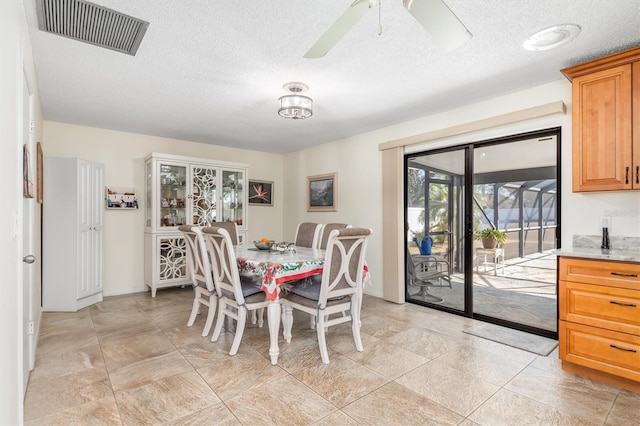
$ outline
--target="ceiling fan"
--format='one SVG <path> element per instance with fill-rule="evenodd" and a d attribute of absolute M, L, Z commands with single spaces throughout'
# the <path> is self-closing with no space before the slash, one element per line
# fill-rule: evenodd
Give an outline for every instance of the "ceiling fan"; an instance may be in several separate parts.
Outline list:
<path fill-rule="evenodd" d="M 409 12 L 440 45 L 447 50 L 453 50 L 472 37 L 472 35 L 457 17 L 442 0 L 402 0 L 404 6 Z M 351 5 L 305 54 L 303 58 L 316 58 L 323 57 L 357 22 L 365 13 L 369 9 L 374 7 L 377 0 L 355 0 Z"/>

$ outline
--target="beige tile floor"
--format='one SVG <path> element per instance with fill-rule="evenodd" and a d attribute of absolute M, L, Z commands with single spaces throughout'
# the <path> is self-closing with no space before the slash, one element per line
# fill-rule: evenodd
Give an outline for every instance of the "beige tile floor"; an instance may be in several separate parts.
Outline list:
<path fill-rule="evenodd" d="M 355 351 L 348 325 L 330 328 L 327 338 L 331 363 L 322 365 L 314 331 L 309 330 L 309 317 L 296 313 L 292 343 L 280 342 L 281 352 L 278 366 L 271 365 L 268 358 L 268 327 L 248 326 L 237 356 L 229 357 L 232 336 L 225 331 L 216 344 L 201 336 L 204 314 L 192 328 L 186 326 L 193 294 L 189 288 L 161 290 L 153 300 L 148 293 L 106 298 L 104 302 L 75 313 L 45 313 L 42 320 L 35 368 L 31 373 L 25 401 L 25 424 L 98 425 L 239 425 L 277 424 L 282 425 L 510 425 L 640 425 L 640 394 L 562 372 L 555 351 L 547 358 L 462 333 L 476 321 L 410 304 L 397 305 L 366 295 L 362 309 L 362 336 L 365 352 Z M 233 324 L 227 322 L 225 329 L 233 331 Z"/>

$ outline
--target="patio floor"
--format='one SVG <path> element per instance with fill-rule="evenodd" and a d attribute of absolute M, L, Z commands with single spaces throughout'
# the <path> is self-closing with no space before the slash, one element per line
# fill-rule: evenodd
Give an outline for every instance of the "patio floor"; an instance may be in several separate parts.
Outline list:
<path fill-rule="evenodd" d="M 473 279 L 474 301 L 474 312 L 481 314 L 511 321 L 555 332 L 557 332 L 556 255 L 550 252 L 531 254 L 523 258 L 505 259 L 505 274 L 500 268 L 497 275 L 493 275 L 493 268 L 485 273 L 480 266 L 480 274 L 474 270 Z M 444 287 L 433 287 L 428 290 L 430 294 L 444 299 L 437 305 L 445 306 L 459 310 L 464 310 L 464 292 L 463 277 L 461 273 L 452 274 L 452 288 Z M 425 300 L 423 296 L 415 295 L 410 299 Z"/>

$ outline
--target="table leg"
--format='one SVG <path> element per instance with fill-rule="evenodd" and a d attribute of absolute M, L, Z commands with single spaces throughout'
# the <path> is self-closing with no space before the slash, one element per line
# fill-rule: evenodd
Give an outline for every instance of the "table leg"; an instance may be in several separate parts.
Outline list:
<path fill-rule="evenodd" d="M 270 337 L 270 345 L 269 354 L 273 365 L 277 364 L 279 353 L 278 339 L 280 323 L 281 319 L 281 306 L 278 299 L 270 302 L 268 306 L 268 322 Z"/>
<path fill-rule="evenodd" d="M 289 306 L 282 304 L 282 319 L 281 321 L 283 325 L 283 336 L 286 342 L 290 344 L 292 337 L 292 332 L 291 334 L 293 319 L 293 308 Z"/>
<path fill-rule="evenodd" d="M 494 256 L 494 276 L 497 276 L 498 264 L 498 253 L 496 252 Z"/>

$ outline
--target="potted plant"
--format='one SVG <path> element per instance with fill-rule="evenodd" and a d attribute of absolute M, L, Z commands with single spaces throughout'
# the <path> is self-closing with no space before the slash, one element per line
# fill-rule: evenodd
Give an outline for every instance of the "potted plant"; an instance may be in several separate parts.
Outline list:
<path fill-rule="evenodd" d="M 499 245 L 501 245 L 505 242 L 507 238 L 507 234 L 497 229 L 489 228 L 488 228 L 475 232 L 474 236 L 476 240 L 481 240 L 482 242 L 483 248 L 495 248 Z"/>

